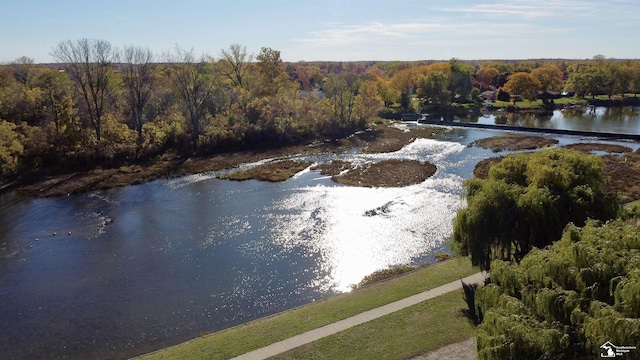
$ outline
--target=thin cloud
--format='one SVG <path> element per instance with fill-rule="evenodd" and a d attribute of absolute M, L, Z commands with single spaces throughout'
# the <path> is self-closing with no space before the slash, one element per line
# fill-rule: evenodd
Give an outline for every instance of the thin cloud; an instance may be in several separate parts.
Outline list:
<path fill-rule="evenodd" d="M 336 46 L 367 42 L 374 42 L 391 39 L 393 40 L 404 39 L 409 39 L 422 34 L 432 31 L 442 29 L 443 24 L 415 23 L 385 24 L 378 22 L 369 22 L 369 23 L 353 25 L 333 24 L 322 30 L 310 32 L 308 37 L 294 39 L 292 41 L 310 44 Z"/>
<path fill-rule="evenodd" d="M 511 1 L 477 4 L 472 6 L 450 7 L 443 7 L 434 9 L 437 11 L 459 13 L 466 13 L 480 16 L 485 15 L 500 17 L 519 17 L 528 19 L 548 17 L 579 16 L 593 16 L 597 14 L 601 3 L 586 1 L 560 0 L 558 1 L 539 1 L 533 4 L 529 1 L 515 1 Z"/>
<path fill-rule="evenodd" d="M 418 22 L 390 24 L 384 24 L 377 21 L 364 24 L 351 25 L 341 24 L 333 24 L 322 30 L 310 32 L 307 37 L 293 39 L 292 41 L 308 45 L 325 46 L 350 46 L 360 44 L 379 44 L 399 41 L 412 42 L 422 42 L 428 39 L 430 43 L 436 40 L 441 41 L 447 39 L 447 41 L 458 38 L 468 41 L 472 37 L 500 36 L 511 37 L 534 33 L 539 34 L 561 33 L 565 29 L 518 22 L 507 23 L 485 22 L 438 23 Z"/>

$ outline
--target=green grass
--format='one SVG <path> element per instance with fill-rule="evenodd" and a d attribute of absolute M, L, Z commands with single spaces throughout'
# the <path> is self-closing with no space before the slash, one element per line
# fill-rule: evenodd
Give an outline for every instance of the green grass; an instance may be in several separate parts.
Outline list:
<path fill-rule="evenodd" d="M 581 98 L 567 97 L 561 97 L 563 98 L 554 99 L 554 103 L 557 105 L 578 104 L 586 104 L 587 100 Z M 515 103 L 518 108 L 542 108 L 543 106 L 542 100 L 538 100 L 532 101 L 519 101 Z M 509 102 L 505 102 L 496 100 L 491 104 L 497 108 L 506 108 L 512 104 Z"/>
<path fill-rule="evenodd" d="M 477 269 L 472 267 L 468 259 L 455 259 L 415 271 L 396 278 L 366 286 L 348 293 L 339 295 L 285 312 L 209 335 L 142 357 L 144 359 L 227 359 L 328 324 L 441 285 L 475 273 Z M 441 325 L 448 324 L 444 320 Z"/>
<path fill-rule="evenodd" d="M 462 316 L 461 311 L 466 305 L 463 300 L 463 291 L 455 291 L 421 303 L 386 316 L 360 325 L 272 358 L 276 359 L 355 359 L 372 360 L 379 359 L 398 360 L 407 359 L 440 347 L 449 344 L 464 340 L 473 336 L 474 329 L 466 317 Z"/>

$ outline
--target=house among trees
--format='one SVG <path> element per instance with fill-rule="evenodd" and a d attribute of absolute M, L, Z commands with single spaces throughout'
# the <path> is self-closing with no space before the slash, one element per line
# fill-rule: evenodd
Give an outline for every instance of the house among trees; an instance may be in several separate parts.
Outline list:
<path fill-rule="evenodd" d="M 493 101 L 496 100 L 496 96 L 497 90 L 488 90 L 481 93 L 480 94 L 480 98 L 483 100 Z"/>

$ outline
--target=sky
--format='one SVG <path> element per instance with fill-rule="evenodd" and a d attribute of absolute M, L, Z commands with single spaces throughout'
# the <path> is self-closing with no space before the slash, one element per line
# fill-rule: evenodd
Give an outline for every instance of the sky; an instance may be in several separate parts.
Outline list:
<path fill-rule="evenodd" d="M 463 0 L 433 1 L 418 0 L 166 0 L 0 0 L 0 63 L 7 63 L 25 55 L 38 63 L 56 62 L 50 54 L 53 48 L 62 41 L 86 38 L 106 40 L 118 48 L 131 45 L 151 48 L 159 60 L 176 47 L 219 58 L 222 49 L 228 49 L 231 44 L 241 44 L 250 53 L 257 54 L 263 46 L 279 50 L 284 61 L 382 61 L 447 60 L 455 57 L 464 60 L 554 58 L 585 59 L 599 54 L 609 58 L 627 58 L 640 59 L 640 0 L 593 1 L 589 0 L 481 0 L 477 1 Z"/>

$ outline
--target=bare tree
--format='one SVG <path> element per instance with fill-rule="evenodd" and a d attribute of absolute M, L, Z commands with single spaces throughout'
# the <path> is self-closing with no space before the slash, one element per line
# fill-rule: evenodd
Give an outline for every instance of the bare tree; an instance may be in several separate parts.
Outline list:
<path fill-rule="evenodd" d="M 125 46 L 123 52 L 122 76 L 126 90 L 126 96 L 133 123 L 138 135 L 138 152 L 141 148 L 143 139 L 142 128 L 145 121 L 144 114 L 145 108 L 149 101 L 154 83 L 153 64 L 154 55 L 150 49 L 146 48 L 130 46 Z"/>
<path fill-rule="evenodd" d="M 247 53 L 246 46 L 241 46 L 238 44 L 231 44 L 228 51 L 223 49 L 221 52 L 222 73 L 231 80 L 234 86 L 244 87 L 243 82 L 244 77 L 248 69 L 250 64 L 253 59 L 253 55 Z"/>
<path fill-rule="evenodd" d="M 31 79 L 33 75 L 33 71 L 34 59 L 24 56 L 23 56 L 11 62 L 13 73 L 16 80 L 17 81 L 22 84 L 29 89 L 30 85 Z"/>
<path fill-rule="evenodd" d="M 114 71 L 113 64 L 118 55 L 117 50 L 106 40 L 91 40 L 86 38 L 75 41 L 60 42 L 57 47 L 50 54 L 60 62 L 65 64 L 67 72 L 74 82 L 86 106 L 86 112 L 95 131 L 97 143 L 101 142 L 101 133 L 102 119 L 110 93 L 110 85 Z"/>
<path fill-rule="evenodd" d="M 197 144 L 198 137 L 201 133 L 201 124 L 207 112 L 207 102 L 213 97 L 215 84 L 214 77 L 211 66 L 204 55 L 197 61 L 192 49 L 187 52 L 176 45 L 175 51 L 167 56 L 168 60 L 172 63 L 171 68 L 171 79 L 174 88 L 183 103 L 192 137 L 194 145 Z"/>

